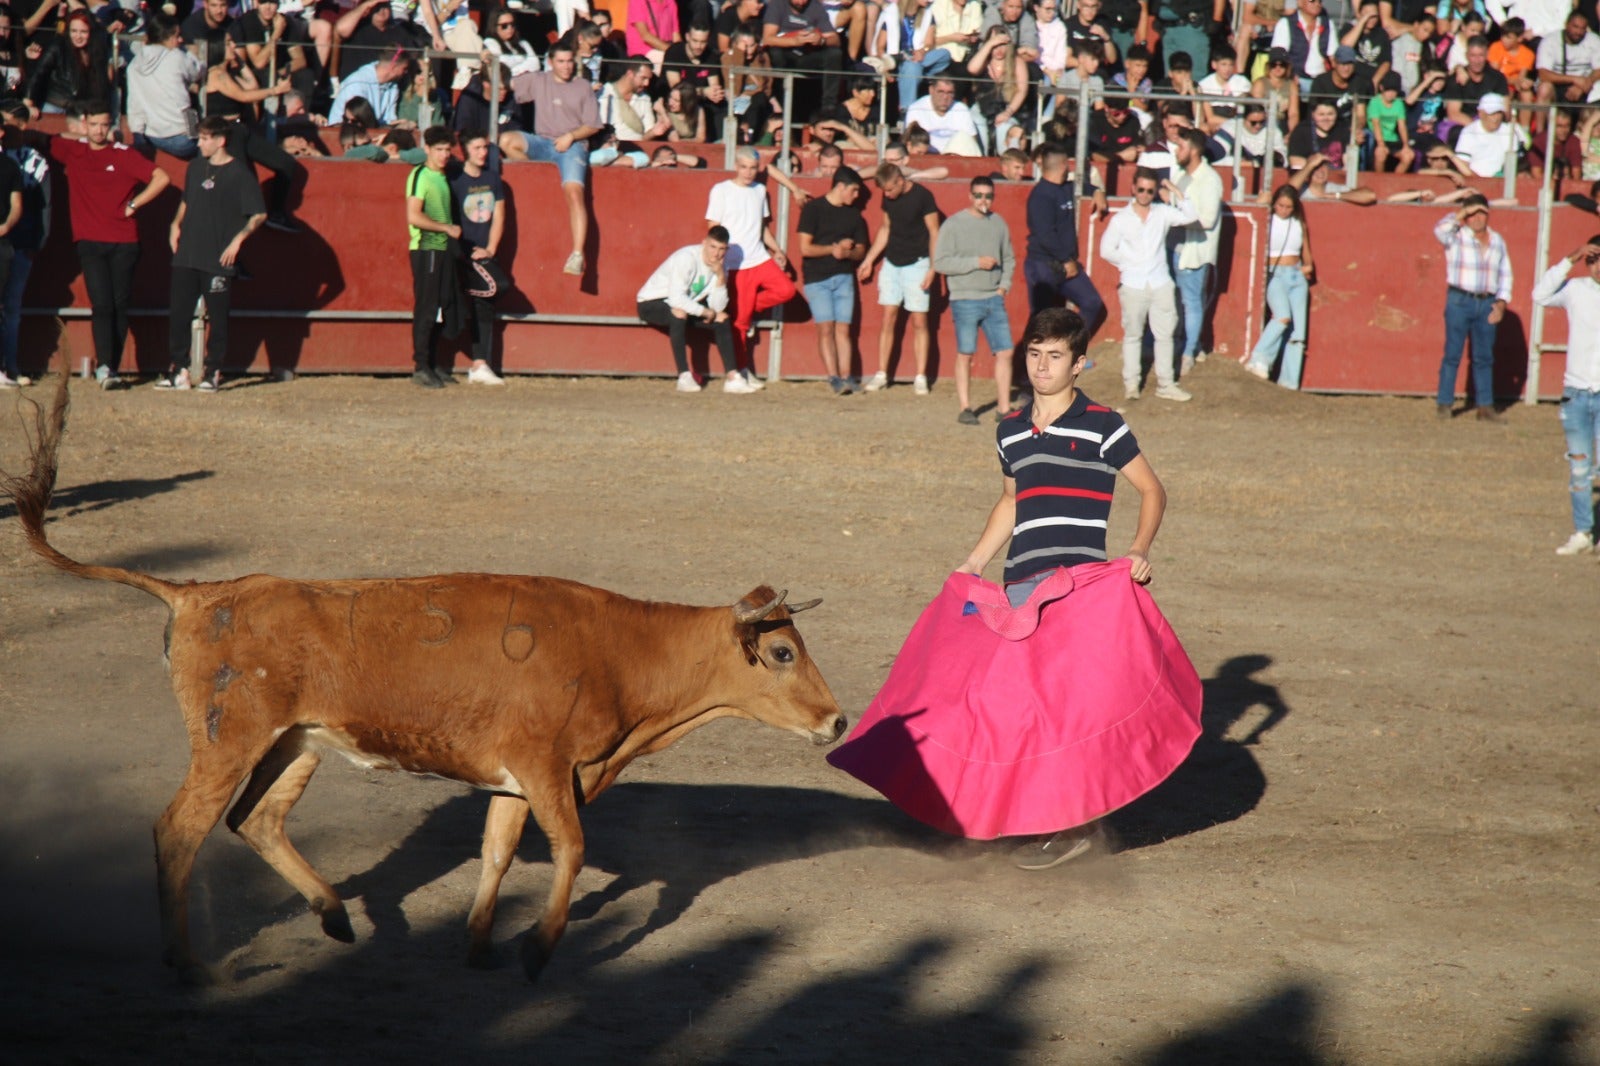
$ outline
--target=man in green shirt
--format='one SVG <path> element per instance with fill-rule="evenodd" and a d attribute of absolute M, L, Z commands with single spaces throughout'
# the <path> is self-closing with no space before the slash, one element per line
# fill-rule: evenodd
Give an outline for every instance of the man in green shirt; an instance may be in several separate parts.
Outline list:
<path fill-rule="evenodd" d="M 465 319 L 455 269 L 455 254 L 451 244 L 461 236 L 461 229 L 453 220 L 452 200 L 445 170 L 451 154 L 452 134 L 443 126 L 429 128 L 423 136 L 427 162 L 413 168 L 406 181 L 406 206 L 410 237 L 409 248 L 414 294 L 413 336 L 414 362 L 413 384 L 427 388 L 441 388 L 454 383 L 448 369 L 435 367 L 433 359 L 441 324 L 447 337 L 459 334 Z"/>

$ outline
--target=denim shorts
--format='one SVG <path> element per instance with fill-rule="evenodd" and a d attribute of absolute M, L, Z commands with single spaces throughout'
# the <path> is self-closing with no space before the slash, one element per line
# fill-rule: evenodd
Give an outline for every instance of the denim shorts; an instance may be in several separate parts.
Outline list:
<path fill-rule="evenodd" d="M 855 300 L 854 274 L 846 272 L 818 282 L 808 283 L 803 286 L 805 296 L 815 322 L 851 322 L 854 316 Z"/>
<path fill-rule="evenodd" d="M 530 161 L 553 162 L 557 164 L 562 184 L 584 184 L 589 170 L 589 149 L 585 142 L 574 142 L 565 152 L 557 152 L 552 139 L 523 132 L 524 144 Z"/>
<path fill-rule="evenodd" d="M 878 280 L 878 302 L 880 306 L 903 307 L 910 312 L 927 312 L 929 308 L 929 291 L 920 287 L 931 265 L 927 256 L 905 266 L 897 266 L 885 260 L 882 265 Z"/>
<path fill-rule="evenodd" d="M 957 353 L 963 355 L 976 354 L 979 327 L 981 326 L 992 353 L 1010 350 L 1013 344 L 1003 297 L 997 294 L 983 299 L 952 299 L 949 304 L 956 335 Z"/>

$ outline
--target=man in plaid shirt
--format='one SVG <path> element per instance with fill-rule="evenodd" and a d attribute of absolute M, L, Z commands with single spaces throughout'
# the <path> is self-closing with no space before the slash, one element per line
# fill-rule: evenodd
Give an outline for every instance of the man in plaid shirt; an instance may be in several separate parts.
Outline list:
<path fill-rule="evenodd" d="M 1451 417 L 1457 378 L 1463 351 L 1470 337 L 1472 381 L 1476 416 L 1481 421 L 1502 422 L 1505 418 L 1494 409 L 1493 352 L 1498 323 L 1502 320 L 1512 288 L 1512 269 L 1504 238 L 1489 228 L 1489 202 L 1479 194 L 1464 199 L 1462 208 L 1438 222 L 1433 234 L 1445 246 L 1448 291 L 1445 309 L 1446 337 L 1437 395 L 1437 414 L 1442 420 Z"/>

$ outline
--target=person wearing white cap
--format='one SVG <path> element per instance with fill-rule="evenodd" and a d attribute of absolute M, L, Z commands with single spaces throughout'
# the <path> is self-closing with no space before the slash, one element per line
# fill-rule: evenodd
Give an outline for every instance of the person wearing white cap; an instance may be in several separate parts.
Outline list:
<path fill-rule="evenodd" d="M 1464 176 L 1501 177 L 1508 167 L 1517 167 L 1518 153 L 1528 146 L 1528 136 L 1523 127 L 1507 120 L 1507 104 L 1504 96 L 1491 93 L 1483 96 L 1478 103 L 1477 117 L 1462 130 L 1454 150 L 1445 156 Z"/>

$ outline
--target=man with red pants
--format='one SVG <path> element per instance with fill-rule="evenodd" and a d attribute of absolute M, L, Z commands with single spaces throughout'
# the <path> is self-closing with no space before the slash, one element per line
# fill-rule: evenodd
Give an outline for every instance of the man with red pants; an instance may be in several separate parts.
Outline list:
<path fill-rule="evenodd" d="M 743 146 L 735 154 L 735 176 L 712 187 L 706 212 L 706 227 L 721 225 L 731 235 L 726 261 L 733 304 L 734 337 L 741 374 L 750 392 L 764 386 L 754 373 L 749 340 L 758 314 L 793 299 L 798 290 L 785 271 L 787 259 L 772 229 L 765 187 L 756 183 L 761 161 L 755 149 Z"/>

